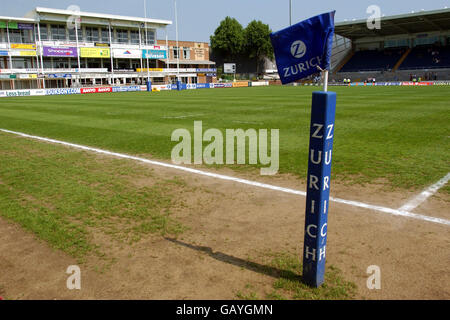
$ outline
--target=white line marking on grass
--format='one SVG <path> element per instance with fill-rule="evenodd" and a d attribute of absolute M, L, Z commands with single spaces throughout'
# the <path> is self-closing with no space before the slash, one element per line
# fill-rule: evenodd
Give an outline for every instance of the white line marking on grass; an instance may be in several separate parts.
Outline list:
<path fill-rule="evenodd" d="M 400 208 L 399 209 L 399 210 L 404 211 L 411 211 L 418 207 L 430 197 L 432 196 L 450 180 L 450 173 L 447 174 L 447 175 L 436 183 L 431 186 L 415 197 L 410 200 Z"/>
<path fill-rule="evenodd" d="M 179 116 L 163 117 L 163 119 L 182 119 L 196 117 L 206 115 L 204 114 L 197 114 L 195 115 L 189 115 Z"/>
<path fill-rule="evenodd" d="M 0 129 L 0 131 L 28 138 L 71 147 L 82 150 L 89 151 L 125 159 L 133 160 L 153 165 L 174 169 L 200 175 L 228 181 L 231 181 L 256 187 L 302 196 L 306 196 L 306 192 L 296 190 L 267 184 L 248 180 L 199 170 L 152 160 L 104 150 L 57 140 L 53 139 L 36 136 L 4 129 Z M 401 216 L 424 221 L 445 225 L 450 225 L 450 220 L 449 220 L 421 215 L 399 210 L 348 200 L 330 197 L 330 200 L 334 202 L 385 213 L 397 216 Z"/>

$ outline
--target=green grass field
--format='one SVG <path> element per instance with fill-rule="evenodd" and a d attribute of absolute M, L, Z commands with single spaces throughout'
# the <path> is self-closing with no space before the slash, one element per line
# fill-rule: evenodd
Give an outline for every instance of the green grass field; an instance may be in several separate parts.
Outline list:
<path fill-rule="evenodd" d="M 280 173 L 293 173 L 303 179 L 306 175 L 307 167 L 311 92 L 318 88 L 300 87 L 266 87 L 262 88 L 243 88 L 151 93 L 146 92 L 86 95 L 13 98 L 1 98 L 0 103 L 0 128 L 7 129 L 120 152 L 168 160 L 175 142 L 171 142 L 171 134 L 175 129 L 184 128 L 193 131 L 193 120 L 203 120 L 203 129 L 212 128 L 224 129 L 252 128 L 280 129 Z M 450 87 L 394 87 L 354 88 L 331 88 L 338 93 L 333 170 L 334 178 L 355 182 L 367 182 L 382 181 L 393 187 L 420 189 L 442 178 L 449 171 L 450 140 Z M 444 192 L 450 192 L 450 188 L 446 187 Z"/>
<path fill-rule="evenodd" d="M 105 157 L 0 132 L 0 216 L 21 226 L 49 244 L 103 273 L 116 262 L 117 250 L 128 248 L 143 238 L 166 236 L 184 237 L 192 227 L 190 210 L 200 215 L 202 208 L 185 200 L 216 192 L 205 187 L 191 187 L 181 173 L 177 176 L 165 176 L 153 168 L 130 161 Z M 180 92 L 96 94 L 90 95 L 9 98 L 0 98 L 0 128 L 151 158 L 170 161 L 171 151 L 176 142 L 170 142 L 174 129 L 185 128 L 192 132 L 194 120 L 203 120 L 203 129 L 275 129 L 280 129 L 280 172 L 293 174 L 304 180 L 307 172 L 311 94 L 314 89 L 307 87 L 268 87 L 184 91 Z M 437 181 L 449 172 L 449 154 L 450 87 L 412 88 L 393 87 L 383 88 L 331 88 L 338 93 L 333 170 L 334 178 L 352 183 L 384 183 L 386 187 L 419 190 Z M 295 253 L 281 252 L 262 261 L 255 261 L 254 266 L 262 263 L 265 275 L 275 269 L 273 288 L 266 296 L 257 296 L 258 287 L 250 283 L 234 294 L 241 299 L 348 299 L 354 296 L 356 286 L 343 278 L 341 271 L 331 266 L 327 268 L 327 284 L 319 289 L 311 289 L 300 282 L 301 266 Z M 234 165 L 234 170 L 248 170 L 254 167 Z M 447 184 L 441 191 L 450 194 L 450 188 Z"/>

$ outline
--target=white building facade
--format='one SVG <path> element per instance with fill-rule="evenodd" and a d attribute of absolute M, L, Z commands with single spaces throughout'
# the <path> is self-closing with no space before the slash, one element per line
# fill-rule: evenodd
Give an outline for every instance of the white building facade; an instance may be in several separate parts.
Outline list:
<path fill-rule="evenodd" d="M 171 25 L 171 21 L 84 12 L 71 8 L 64 10 L 37 7 L 22 18 L 5 17 L 0 16 L 0 90 L 18 89 L 67 88 L 91 86 L 145 84 L 148 79 L 154 83 L 167 83 L 178 77 L 186 83 L 197 83 L 197 74 L 195 69 L 171 68 L 169 45 L 166 28 Z M 158 31 L 162 32 L 165 39 L 157 41 Z M 209 63 L 208 68 L 215 73 L 214 63 Z"/>

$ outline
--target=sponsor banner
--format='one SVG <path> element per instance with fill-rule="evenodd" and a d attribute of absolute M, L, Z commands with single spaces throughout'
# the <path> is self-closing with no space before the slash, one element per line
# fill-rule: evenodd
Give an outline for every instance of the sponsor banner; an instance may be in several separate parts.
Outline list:
<path fill-rule="evenodd" d="M 36 45 L 34 44 L 12 44 L 10 45 L 11 49 L 17 49 L 32 50 L 36 50 Z"/>
<path fill-rule="evenodd" d="M 249 83 L 247 82 L 235 82 L 231 85 L 234 87 L 248 87 L 249 85 Z"/>
<path fill-rule="evenodd" d="M 151 86 L 160 90 L 171 90 L 171 86 L 170 84 L 168 85 L 153 85 Z M 146 91 L 146 86 L 145 89 Z"/>
<path fill-rule="evenodd" d="M 111 87 L 97 87 L 93 88 L 81 88 L 81 94 L 99 93 L 108 93 L 113 92 L 113 88 Z"/>
<path fill-rule="evenodd" d="M 32 89 L 28 90 L 10 90 L 0 91 L 0 97 L 10 97 L 29 96 L 41 96 L 45 95 L 45 90 L 41 89 Z"/>
<path fill-rule="evenodd" d="M 33 24 L 23 23 L 18 23 L 18 29 L 25 30 L 34 30 L 34 26 Z"/>
<path fill-rule="evenodd" d="M 7 22 L 3 21 L 0 21 L 0 29 L 6 29 L 7 27 Z"/>
<path fill-rule="evenodd" d="M 20 74 L 19 77 L 19 79 L 37 79 L 37 74 Z"/>
<path fill-rule="evenodd" d="M 197 89 L 197 85 L 195 84 L 186 84 L 186 89 L 190 90 Z"/>
<path fill-rule="evenodd" d="M 133 59 L 140 59 L 142 56 L 142 50 L 130 49 L 113 49 L 113 56 L 114 58 Z"/>
<path fill-rule="evenodd" d="M 167 59 L 167 51 L 163 50 L 150 50 L 144 49 L 146 50 L 142 50 L 142 57 L 145 59 Z"/>
<path fill-rule="evenodd" d="M 31 90 L 9 90 L 7 91 L 6 92 L 6 97 L 17 97 L 22 96 L 20 97 L 27 96 L 31 96 Z"/>
<path fill-rule="evenodd" d="M 9 56 L 9 52 L 6 50 L 0 50 L 0 56 Z"/>
<path fill-rule="evenodd" d="M 217 74 L 215 73 L 207 73 L 206 76 L 209 77 L 217 77 Z"/>
<path fill-rule="evenodd" d="M 121 86 L 119 87 L 112 87 L 112 92 L 129 92 L 140 91 L 142 90 L 141 86 Z M 145 87 L 145 91 L 147 90 L 145 86 L 142 87 Z"/>
<path fill-rule="evenodd" d="M 153 72 L 162 72 L 165 70 L 161 68 L 138 68 L 137 67 L 136 72 L 148 72 L 146 71 Z"/>
<path fill-rule="evenodd" d="M 96 42 L 95 45 L 97 47 L 110 47 L 110 44 L 108 43 L 102 43 Z"/>
<path fill-rule="evenodd" d="M 448 81 L 437 81 L 433 84 L 436 85 L 442 86 L 445 85 L 450 85 L 450 82 Z"/>
<path fill-rule="evenodd" d="M 19 27 L 17 22 L 8 22 L 8 28 L 11 29 L 18 29 Z"/>
<path fill-rule="evenodd" d="M 203 89 L 210 88 L 210 84 L 206 83 L 198 83 L 197 85 L 197 89 Z"/>
<path fill-rule="evenodd" d="M 400 82 L 378 82 L 374 84 L 377 86 L 400 86 L 403 84 Z"/>
<path fill-rule="evenodd" d="M 11 56 L 36 56 L 36 51 L 31 51 L 31 50 L 29 51 L 10 51 L 9 54 Z"/>
<path fill-rule="evenodd" d="M 216 73 L 217 71 L 217 69 L 215 68 L 198 68 L 193 72 L 202 73 Z"/>
<path fill-rule="evenodd" d="M 45 90 L 41 89 L 30 89 L 26 90 L 10 90 L 0 91 L 0 97 L 14 97 L 33 96 L 42 96 L 46 94 Z"/>
<path fill-rule="evenodd" d="M 43 56 L 48 57 L 76 57 L 78 56 L 77 49 L 76 47 L 66 47 L 62 48 L 54 47 L 43 47 Z"/>
<path fill-rule="evenodd" d="M 108 49 L 104 48 L 81 48 L 80 51 L 80 57 L 87 58 L 110 58 L 111 56 L 111 51 L 108 47 Z"/>
<path fill-rule="evenodd" d="M 63 88 L 59 89 L 47 89 L 46 91 L 46 95 L 64 95 L 75 94 L 79 94 L 81 93 L 81 89 L 79 88 Z"/>
<path fill-rule="evenodd" d="M 54 79 L 65 78 L 72 78 L 72 75 L 70 74 L 49 74 L 45 76 L 48 78 Z"/>
<path fill-rule="evenodd" d="M 258 82 L 253 82 L 249 83 L 249 86 L 253 87 L 260 86 L 269 86 L 269 82 L 267 81 L 260 81 Z"/>
<path fill-rule="evenodd" d="M 418 82 L 417 85 L 420 86 L 432 86 L 433 84 L 433 82 Z"/>

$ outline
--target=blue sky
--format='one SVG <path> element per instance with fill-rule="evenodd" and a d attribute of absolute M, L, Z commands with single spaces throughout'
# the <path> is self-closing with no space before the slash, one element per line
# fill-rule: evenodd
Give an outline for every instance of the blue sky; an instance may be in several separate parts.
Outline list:
<path fill-rule="evenodd" d="M 286 27 L 289 23 L 289 0 L 177 0 L 179 23 L 179 34 L 180 40 L 204 41 L 209 42 L 209 37 L 224 17 L 229 16 L 236 18 L 244 27 L 253 19 L 261 20 L 269 25 L 275 31 Z M 354 19 L 360 19 L 368 17 L 366 10 L 369 5 L 377 5 L 381 8 L 382 14 L 390 15 L 407 13 L 413 11 L 442 9 L 446 6 L 450 8 L 450 0 L 353 0 L 315 0 L 311 1 L 299 0 L 293 0 L 293 23 L 297 22 L 318 14 L 337 9 L 336 22 Z M 8 1 L 2 0 L 0 15 L 7 16 L 22 16 L 36 6 L 64 9 L 71 5 L 77 5 L 84 11 L 144 17 L 144 0 L 20 0 Z M 148 16 L 152 18 L 166 19 L 174 21 L 174 0 L 147 0 Z M 168 30 L 170 39 L 175 39 L 175 28 L 173 24 Z M 164 34 L 160 33 L 158 38 L 163 38 Z"/>

